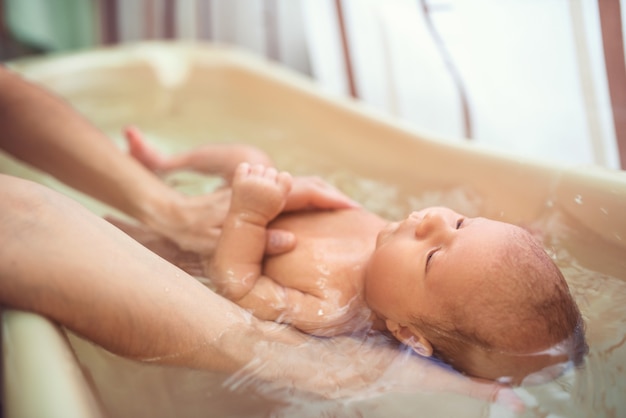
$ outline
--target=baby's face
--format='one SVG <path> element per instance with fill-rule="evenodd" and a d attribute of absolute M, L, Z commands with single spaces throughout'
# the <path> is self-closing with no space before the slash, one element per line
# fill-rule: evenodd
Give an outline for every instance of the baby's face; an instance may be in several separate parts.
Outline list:
<path fill-rule="evenodd" d="M 466 306 L 470 299 L 476 301 L 482 298 L 467 298 L 471 294 L 487 295 L 491 293 L 493 281 L 484 280 L 489 269 L 492 275 L 495 261 L 513 238 L 517 226 L 483 218 L 468 218 L 447 208 L 435 207 L 411 213 L 404 221 L 391 223 L 379 233 L 375 250 L 367 267 L 366 282 L 366 296 L 368 304 L 373 310 L 386 318 L 405 323 L 413 317 L 435 317 L 440 319 L 449 318 L 450 312 L 458 312 L 457 307 L 464 306 L 470 310 L 482 308 L 478 302 L 475 307 Z"/>

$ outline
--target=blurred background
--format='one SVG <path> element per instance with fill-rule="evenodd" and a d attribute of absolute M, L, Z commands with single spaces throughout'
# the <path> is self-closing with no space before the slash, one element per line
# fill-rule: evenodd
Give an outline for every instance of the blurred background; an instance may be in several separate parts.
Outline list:
<path fill-rule="evenodd" d="M 626 168 L 626 65 L 624 47 L 626 1 L 612 0 L 122 0 L 0 0 L 0 60 L 5 61 L 27 56 L 63 52 L 145 40 L 189 40 L 235 45 L 313 78 L 321 88 L 332 94 L 349 96 L 453 143 L 468 141 L 519 156 L 575 166 L 596 165 L 614 169 Z"/>

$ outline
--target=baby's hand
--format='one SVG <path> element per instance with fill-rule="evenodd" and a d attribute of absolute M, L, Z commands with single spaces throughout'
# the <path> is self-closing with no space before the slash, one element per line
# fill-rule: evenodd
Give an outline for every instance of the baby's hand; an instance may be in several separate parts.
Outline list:
<path fill-rule="evenodd" d="M 247 163 L 241 163 L 236 169 L 232 183 L 232 194 L 230 212 L 245 216 L 245 221 L 260 225 L 265 226 L 277 216 L 285 206 L 286 198 L 291 188 L 292 180 L 291 175 L 286 172 L 278 172 L 275 168 L 258 165 L 251 166 Z"/>

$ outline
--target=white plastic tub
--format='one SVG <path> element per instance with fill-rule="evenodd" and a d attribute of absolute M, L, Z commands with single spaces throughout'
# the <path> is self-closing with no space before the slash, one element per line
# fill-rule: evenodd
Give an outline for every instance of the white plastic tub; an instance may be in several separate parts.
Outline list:
<path fill-rule="evenodd" d="M 529 404 L 528 416 L 625 416 L 626 354 L 626 174 L 597 168 L 564 167 L 497 154 L 468 145 L 460 145 L 409 129 L 349 101 L 322 95 L 309 80 L 236 50 L 213 46 L 174 44 L 141 44 L 15 63 L 14 68 L 66 98 L 100 128 L 119 141 L 121 128 L 132 123 L 141 128 L 162 150 L 173 152 L 211 141 L 251 142 L 267 150 L 279 166 L 298 174 L 321 174 L 375 211 L 389 217 L 401 217 L 410 209 L 436 204 L 448 205 L 469 215 L 481 215 L 520 224 L 542 232 L 547 246 L 565 273 L 586 319 L 591 350 L 583 369 L 569 373 L 554 383 L 517 390 Z M 205 374 L 143 365 L 115 357 L 73 335 L 67 340 L 64 332 L 48 321 L 29 314 L 4 311 L 3 320 L 4 402 L 7 416 L 96 416 L 102 411 L 112 416 L 264 416 L 270 413 L 299 416 L 329 412 L 342 416 L 413 416 L 418 412 L 424 416 L 509 416 L 512 412 L 458 395 L 448 394 L 382 395 L 376 398 L 358 401 L 282 407 L 246 392 L 229 391 Z M 0 171 L 30 178 L 69 194 L 100 215 L 111 210 L 1 155 Z M 55 347 L 43 350 L 34 347 Z"/>

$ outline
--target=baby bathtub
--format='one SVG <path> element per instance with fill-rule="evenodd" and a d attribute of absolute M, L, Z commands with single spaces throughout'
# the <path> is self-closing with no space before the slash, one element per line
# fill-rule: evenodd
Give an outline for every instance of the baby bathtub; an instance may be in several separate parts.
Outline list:
<path fill-rule="evenodd" d="M 212 141 L 249 142 L 267 150 L 279 166 L 298 174 L 321 174 L 368 207 L 389 217 L 400 217 L 409 210 L 428 205 L 448 205 L 469 215 L 480 215 L 515 223 L 543 232 L 546 247 L 556 256 L 567 259 L 566 274 L 586 318 L 591 351 L 583 371 L 572 372 L 565 383 L 518 390 L 520 396 L 528 403 L 530 416 L 552 413 L 568 416 L 626 416 L 626 375 L 620 366 L 626 363 L 625 326 L 626 275 L 626 174 L 593 167 L 565 167 L 498 154 L 456 139 L 443 138 L 405 126 L 352 101 L 323 94 L 313 83 L 301 76 L 237 50 L 216 45 L 146 43 L 12 63 L 12 67 L 66 99 L 118 142 L 124 125 L 137 124 L 163 151 L 174 152 Z M 168 416 L 250 416 L 264 407 L 248 409 L 225 407 L 224 403 L 240 404 L 237 392 L 224 395 L 229 401 L 209 401 L 196 409 L 189 408 L 192 396 L 206 397 L 206 391 L 192 388 L 190 377 L 180 378 L 177 370 L 141 365 L 111 355 L 34 314 L 5 310 L 2 315 L 3 403 L 6 416 Z M 391 394 L 340 409 L 337 415 L 399 416 L 416 408 L 426 416 L 509 416 L 511 411 L 453 394 L 401 397 Z M 0 171 L 36 180 L 73 197 L 100 215 L 112 210 L 0 154 Z M 568 401 L 549 395 L 565 385 Z M 177 179 L 197 191 L 193 177 Z M 187 395 L 181 395 L 180 385 L 186 387 Z M 581 280 L 580 271 L 590 273 Z M 593 284 L 597 276 L 603 285 Z"/>

